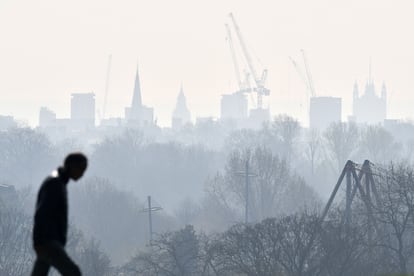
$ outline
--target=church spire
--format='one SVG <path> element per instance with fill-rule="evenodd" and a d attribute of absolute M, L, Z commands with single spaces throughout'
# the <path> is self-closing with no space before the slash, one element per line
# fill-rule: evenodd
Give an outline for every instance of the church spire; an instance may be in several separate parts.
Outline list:
<path fill-rule="evenodd" d="M 132 102 L 131 107 L 131 111 L 134 112 L 138 110 L 142 107 L 141 91 L 139 75 L 139 71 L 138 64 L 137 65 L 135 81 L 135 84 L 133 94 Z"/>
<path fill-rule="evenodd" d="M 386 101 L 387 95 L 387 91 L 385 82 L 383 82 L 382 87 L 381 93 L 381 97 L 384 101 L 384 98 Z"/>
<path fill-rule="evenodd" d="M 183 87 L 183 83 L 181 80 L 180 89 L 180 95 L 183 95 L 184 97 Z"/>
<path fill-rule="evenodd" d="M 178 94 L 176 106 L 174 113 L 179 114 L 181 114 L 189 112 L 187 106 L 186 102 L 186 98 L 184 94 L 183 88 L 183 84 L 181 83 L 179 95 Z"/>
<path fill-rule="evenodd" d="M 353 93 L 353 98 L 354 100 L 359 98 L 359 92 L 358 85 L 357 81 L 354 82 Z"/>
<path fill-rule="evenodd" d="M 173 112 L 172 121 L 172 127 L 175 128 L 180 127 L 186 124 L 191 122 L 191 115 L 186 102 L 186 98 L 184 94 L 183 88 L 183 84 L 181 82 L 180 90 L 179 94 L 177 98 L 176 106 Z"/>

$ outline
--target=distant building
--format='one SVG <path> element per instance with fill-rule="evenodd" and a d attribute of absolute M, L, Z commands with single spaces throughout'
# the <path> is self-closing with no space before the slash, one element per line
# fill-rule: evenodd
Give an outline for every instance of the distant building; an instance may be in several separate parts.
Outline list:
<path fill-rule="evenodd" d="M 122 127 L 124 125 L 124 121 L 123 118 L 106 118 L 101 120 L 100 125 L 102 127 Z"/>
<path fill-rule="evenodd" d="M 248 101 L 247 97 L 245 93 L 239 91 L 231 94 L 222 95 L 221 104 L 221 113 L 220 120 L 229 125 L 236 128 L 260 128 L 263 123 L 270 120 L 270 113 L 269 109 L 261 108 L 248 109 Z"/>
<path fill-rule="evenodd" d="M 371 79 L 366 83 L 364 95 L 359 96 L 359 90 L 356 81 L 354 85 L 353 96 L 353 115 L 357 123 L 376 124 L 380 123 L 382 124 L 386 118 L 386 112 L 387 92 L 386 88 L 385 83 L 382 85 L 381 96 L 376 95 L 375 86 Z"/>
<path fill-rule="evenodd" d="M 46 127 L 50 127 L 56 125 L 56 113 L 55 113 L 46 107 L 42 107 L 40 108 L 39 117 L 39 127 L 45 128 Z"/>
<path fill-rule="evenodd" d="M 0 130 L 6 130 L 10 128 L 17 127 L 17 123 L 16 122 L 12 116 L 8 116 L 0 115 Z"/>
<path fill-rule="evenodd" d="M 342 102 L 341 98 L 335 97 L 311 97 L 310 101 L 309 116 L 309 127 L 318 129 L 323 130 L 327 128 L 331 123 L 337 122 L 341 122 L 342 114 Z"/>
<path fill-rule="evenodd" d="M 73 128 L 73 121 L 69 118 L 57 118 L 55 122 L 54 127 L 57 129 L 66 130 L 64 131 L 69 130 Z"/>
<path fill-rule="evenodd" d="M 263 123 L 268 122 L 270 119 L 270 110 L 265 108 L 256 108 L 250 110 L 249 121 L 248 127 L 257 129 L 262 127 Z"/>
<path fill-rule="evenodd" d="M 177 98 L 177 101 L 176 106 L 173 112 L 172 119 L 172 128 L 179 128 L 189 123 L 191 123 L 191 115 L 186 103 L 186 99 L 184 94 L 182 85 L 181 84 L 180 92 Z"/>
<path fill-rule="evenodd" d="M 196 119 L 196 123 L 194 124 L 198 125 L 205 124 L 211 124 L 209 123 L 213 124 L 218 122 L 217 121 L 214 117 L 209 116 L 211 117 L 197 117 Z"/>
<path fill-rule="evenodd" d="M 221 104 L 221 114 L 220 119 L 223 120 L 243 120 L 247 119 L 248 115 L 248 102 L 245 94 L 243 93 L 237 93 L 237 92 L 232 94 L 222 95 Z"/>
<path fill-rule="evenodd" d="M 142 104 L 141 92 L 139 74 L 138 68 L 137 67 L 135 82 L 131 107 L 125 108 L 125 116 L 128 126 L 139 126 L 154 125 L 154 117 L 153 112 L 154 114 L 153 108 L 147 107 Z"/>
<path fill-rule="evenodd" d="M 71 124 L 73 128 L 78 129 L 89 129 L 95 127 L 95 93 L 73 93 L 71 100 Z"/>

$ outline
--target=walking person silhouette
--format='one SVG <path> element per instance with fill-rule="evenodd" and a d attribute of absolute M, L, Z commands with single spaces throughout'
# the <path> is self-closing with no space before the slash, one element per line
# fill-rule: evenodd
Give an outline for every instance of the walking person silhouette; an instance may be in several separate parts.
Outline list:
<path fill-rule="evenodd" d="M 87 159 L 85 155 L 79 152 L 71 153 L 65 158 L 63 166 L 56 170 L 43 181 L 38 194 L 34 218 L 33 237 L 33 244 L 36 255 L 36 259 L 31 276 L 46 276 L 51 266 L 57 269 L 63 276 L 80 276 L 81 272 L 79 268 L 71 259 L 67 254 L 64 248 L 67 240 L 68 214 L 67 184 L 71 179 L 76 181 L 82 177 L 87 167 Z"/>

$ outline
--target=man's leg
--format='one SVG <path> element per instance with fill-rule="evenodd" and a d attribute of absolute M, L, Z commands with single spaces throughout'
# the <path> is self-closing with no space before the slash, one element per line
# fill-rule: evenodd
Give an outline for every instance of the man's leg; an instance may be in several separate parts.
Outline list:
<path fill-rule="evenodd" d="M 51 241 L 44 245 L 42 245 L 42 253 L 45 257 L 45 261 L 50 265 L 54 267 L 59 271 L 61 275 L 66 276 L 81 276 L 81 272 L 79 268 L 70 258 L 65 251 L 63 246 L 59 243 L 55 241 Z"/>
<path fill-rule="evenodd" d="M 49 272 L 50 266 L 45 260 L 39 259 L 39 257 L 37 257 L 33 268 L 31 276 L 47 276 L 48 272 Z"/>

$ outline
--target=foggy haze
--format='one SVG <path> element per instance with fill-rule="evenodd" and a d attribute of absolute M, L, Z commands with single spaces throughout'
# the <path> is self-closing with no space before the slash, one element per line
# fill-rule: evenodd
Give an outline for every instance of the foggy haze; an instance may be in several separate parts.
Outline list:
<path fill-rule="evenodd" d="M 368 78 L 369 59 L 372 58 L 372 74 L 378 88 L 385 80 L 390 94 L 388 101 L 389 118 L 412 118 L 410 111 L 413 100 L 411 78 L 409 74 L 414 58 L 412 51 L 414 41 L 408 35 L 414 20 L 411 15 L 413 4 L 409 1 L 349 1 L 342 3 L 322 0 L 281 2 L 267 1 L 211 1 L 204 3 L 181 1 L 155 1 L 148 3 L 133 1 L 73 1 L 69 3 L 18 1 L 0 1 L 0 30 L 3 38 L 0 46 L 1 104 L 2 113 L 27 121 L 32 127 L 38 124 L 38 111 L 41 106 L 48 106 L 61 118 L 68 117 L 70 94 L 92 92 L 96 94 L 97 110 L 102 112 L 108 54 L 112 54 L 113 58 L 108 98 L 107 115 L 114 117 L 123 116 L 124 107 L 130 104 L 136 66 L 139 62 L 144 102 L 154 108 L 160 126 L 169 126 L 171 113 L 182 81 L 193 118 L 210 116 L 219 117 L 220 96 L 236 90 L 236 83 L 224 27 L 229 11 L 234 13 L 253 55 L 269 70 L 267 86 L 271 90 L 269 105 L 273 115 L 286 113 L 300 120 L 306 126 L 308 93 L 289 61 L 289 56 L 299 59 L 299 49 L 306 49 L 318 95 L 343 97 L 343 120 L 352 113 L 352 85 L 357 80 L 362 87 Z"/>
<path fill-rule="evenodd" d="M 75 1 L 59 3 L 55 1 L 0 0 L 0 276 L 29 275 L 40 251 L 34 252 L 32 242 L 40 201 L 54 193 L 38 196 L 46 184 L 67 187 L 69 222 L 68 242 L 56 241 L 59 248 L 66 250 L 85 275 L 96 276 L 223 276 L 325 276 L 406 275 L 414 271 L 414 131 L 412 70 L 414 41 L 411 37 L 414 5 L 408 1 L 288 1 L 141 1 Z M 82 179 L 62 162 L 70 152 L 81 152 L 87 156 L 87 169 Z M 45 178 L 58 168 L 64 178 L 45 183 Z M 46 213 L 42 218 L 53 229 L 51 219 L 60 215 Z M 85 156 L 74 154 L 83 158 L 77 173 L 86 169 Z"/>

